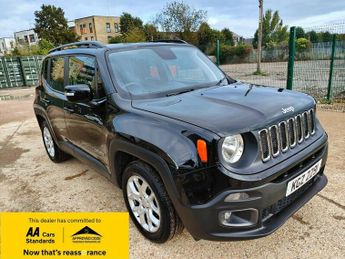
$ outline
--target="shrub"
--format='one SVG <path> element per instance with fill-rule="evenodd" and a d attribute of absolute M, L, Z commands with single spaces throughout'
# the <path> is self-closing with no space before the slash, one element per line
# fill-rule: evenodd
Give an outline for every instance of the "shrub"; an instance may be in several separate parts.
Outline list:
<path fill-rule="evenodd" d="M 308 39 L 304 38 L 300 38 L 296 40 L 296 50 L 299 52 L 305 51 L 306 50 L 310 48 L 311 48 L 311 43 Z"/>
<path fill-rule="evenodd" d="M 124 38 L 121 34 L 120 36 L 116 36 L 109 39 L 109 43 L 111 44 L 120 43 L 124 42 Z"/>
<path fill-rule="evenodd" d="M 22 56 L 41 55 L 47 55 L 50 49 L 54 48 L 54 45 L 48 41 L 44 39 L 41 39 L 38 44 L 31 46 L 30 46 L 27 44 L 18 46 L 12 51 L 11 56 Z"/>
<path fill-rule="evenodd" d="M 236 46 L 232 46 L 223 44 L 221 44 L 220 49 L 220 62 L 223 63 L 227 63 L 235 60 L 240 61 L 248 57 L 249 55 L 252 51 L 252 47 L 249 45 L 244 44 L 240 44 Z"/>

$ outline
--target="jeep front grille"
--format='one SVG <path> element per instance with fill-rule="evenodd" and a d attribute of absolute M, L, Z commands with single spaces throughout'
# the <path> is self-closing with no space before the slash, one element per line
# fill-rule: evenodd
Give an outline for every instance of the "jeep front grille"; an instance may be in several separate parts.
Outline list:
<path fill-rule="evenodd" d="M 313 109 L 307 111 L 290 118 L 286 120 L 280 122 L 276 125 L 272 125 L 267 129 L 263 129 L 258 132 L 259 136 L 259 140 L 261 152 L 261 156 L 263 163 L 273 158 L 277 157 L 281 153 L 287 152 L 289 148 L 294 148 L 297 144 L 301 144 L 305 140 L 307 139 L 315 133 L 315 113 Z"/>

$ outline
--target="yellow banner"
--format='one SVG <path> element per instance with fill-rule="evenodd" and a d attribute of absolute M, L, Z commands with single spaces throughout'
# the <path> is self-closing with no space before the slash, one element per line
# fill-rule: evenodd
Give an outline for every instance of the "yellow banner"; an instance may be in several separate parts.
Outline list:
<path fill-rule="evenodd" d="M 103 258 L 105 259 L 128 258 L 129 254 L 129 222 L 128 213 L 20 213 L 6 213 L 0 213 L 0 259 L 14 259 L 37 258 L 53 259 L 57 258 L 61 259 L 68 258 Z"/>

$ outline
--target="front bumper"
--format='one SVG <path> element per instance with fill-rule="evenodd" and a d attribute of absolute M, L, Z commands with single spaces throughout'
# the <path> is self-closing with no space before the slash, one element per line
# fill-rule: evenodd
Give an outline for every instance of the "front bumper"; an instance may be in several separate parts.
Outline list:
<path fill-rule="evenodd" d="M 327 178 L 323 173 L 327 157 L 327 136 L 322 141 L 319 141 L 316 154 L 313 158 L 306 160 L 306 156 L 299 156 L 294 158 L 294 163 L 303 165 L 294 170 L 286 177 L 277 179 L 256 187 L 245 189 L 231 189 L 223 191 L 211 200 L 204 204 L 200 205 L 181 205 L 176 208 L 181 219 L 188 230 L 195 239 L 218 240 L 239 240 L 259 238 L 270 234 L 276 230 L 291 216 L 327 185 Z M 258 211 L 258 219 L 254 225 L 237 227 L 221 225 L 219 218 L 220 211 L 236 211 L 246 209 L 253 209 Z M 303 187 L 287 197 L 285 197 L 287 185 L 288 182 L 307 170 L 320 160 L 322 158 L 322 164 L 319 173 L 306 183 Z M 228 194 L 242 192 L 251 193 L 250 198 L 245 200 L 229 202 L 224 201 Z M 291 165 L 291 161 L 287 161 L 287 165 Z"/>

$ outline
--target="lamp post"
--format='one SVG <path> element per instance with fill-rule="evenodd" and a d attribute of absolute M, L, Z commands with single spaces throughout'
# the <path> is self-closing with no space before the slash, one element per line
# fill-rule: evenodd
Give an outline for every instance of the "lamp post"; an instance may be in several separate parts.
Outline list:
<path fill-rule="evenodd" d="M 261 64 L 262 46 L 262 40 L 263 16 L 263 0 L 259 0 L 259 22 L 258 35 L 258 39 L 257 56 L 257 69 L 256 73 L 259 74 L 261 74 Z"/>

